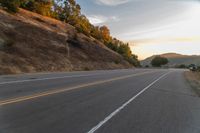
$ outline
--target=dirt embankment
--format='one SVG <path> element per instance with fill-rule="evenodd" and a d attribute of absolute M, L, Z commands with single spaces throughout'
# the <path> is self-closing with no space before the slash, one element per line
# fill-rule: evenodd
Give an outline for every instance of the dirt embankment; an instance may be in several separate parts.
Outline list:
<path fill-rule="evenodd" d="M 187 71 L 189 72 L 185 72 L 185 76 L 188 82 L 197 94 L 200 96 L 200 72 L 191 72 Z"/>
<path fill-rule="evenodd" d="M 109 69 L 113 69 L 128 68 L 132 67 L 128 62 L 123 59 L 120 55 L 105 47 L 102 43 L 91 37 L 88 37 L 82 34 L 77 32 L 73 26 L 61 22 L 51 18 L 46 17 L 21 9 L 19 13 L 12 15 L 0 9 L 0 74 L 25 73 L 33 72 L 66 71 L 86 70 Z"/>

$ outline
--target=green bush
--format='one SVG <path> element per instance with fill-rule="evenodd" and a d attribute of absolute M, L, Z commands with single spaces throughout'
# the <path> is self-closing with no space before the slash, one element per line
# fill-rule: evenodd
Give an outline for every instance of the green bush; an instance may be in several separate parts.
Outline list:
<path fill-rule="evenodd" d="M 4 45 L 4 40 L 0 38 L 0 50 L 3 49 Z"/>
<path fill-rule="evenodd" d="M 198 66 L 197 69 L 198 72 L 200 72 L 200 66 Z"/>
<path fill-rule="evenodd" d="M 6 38 L 7 39 L 3 38 L 5 39 L 1 38 L 0 39 L 0 50 L 3 50 L 12 48 L 14 44 L 14 40 L 13 40 Z"/>
<path fill-rule="evenodd" d="M 84 71 L 90 71 L 90 68 L 86 67 L 85 66 Z"/>
<path fill-rule="evenodd" d="M 181 65 L 176 65 L 175 68 L 186 68 L 188 67 L 184 64 L 179 64 Z"/>
<path fill-rule="evenodd" d="M 114 63 L 116 64 L 120 64 L 120 61 L 119 60 L 115 60 Z"/>
<path fill-rule="evenodd" d="M 8 48 L 12 47 L 14 45 L 14 41 L 10 39 L 7 39 L 5 42 L 5 47 Z"/>
<path fill-rule="evenodd" d="M 18 8 L 20 4 L 20 0 L 0 0 L 0 2 L 1 6 L 5 8 L 8 12 L 14 13 L 18 12 Z"/>

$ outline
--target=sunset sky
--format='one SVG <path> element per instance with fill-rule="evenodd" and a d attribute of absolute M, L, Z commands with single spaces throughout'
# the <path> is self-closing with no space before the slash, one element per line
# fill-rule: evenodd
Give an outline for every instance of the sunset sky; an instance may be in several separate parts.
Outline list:
<path fill-rule="evenodd" d="M 196 54 L 200 55 L 200 0 L 76 0 L 81 5 L 82 9 L 82 13 L 86 15 L 92 24 L 97 25 L 106 25 L 110 28 L 112 36 L 116 37 L 119 39 L 130 43 L 133 53 L 138 55 L 140 60 L 152 55 L 170 52 L 173 52 L 192 55 Z"/>

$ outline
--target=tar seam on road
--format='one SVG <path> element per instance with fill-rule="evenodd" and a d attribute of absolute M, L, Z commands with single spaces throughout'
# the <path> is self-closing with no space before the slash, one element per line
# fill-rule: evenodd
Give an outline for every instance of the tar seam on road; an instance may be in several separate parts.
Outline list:
<path fill-rule="evenodd" d="M 60 79 L 67 78 L 82 77 L 90 76 L 103 75 L 101 74 L 88 74 L 84 75 L 77 75 L 67 76 L 57 77 L 43 78 L 37 79 L 23 80 L 10 81 L 6 82 L 0 82 L 0 85 L 8 84 L 21 83 L 27 82 L 42 81 L 47 80 Z"/>
<path fill-rule="evenodd" d="M 100 128 L 113 117 L 116 115 L 129 104 L 139 96 L 152 86 L 156 83 L 161 79 L 170 73 L 171 72 L 168 72 L 161 76 L 146 87 L 142 90 L 136 95 L 131 98 L 131 99 L 126 102 L 121 106 L 118 108 L 104 119 L 104 120 L 100 122 L 89 131 L 86 133 L 93 133 L 99 129 Z"/>
<path fill-rule="evenodd" d="M 51 95 L 60 93 L 76 89 L 90 86 L 95 85 L 106 83 L 113 81 L 120 80 L 136 76 L 138 76 L 151 73 L 156 72 L 154 71 L 149 71 L 151 72 L 146 72 L 133 74 L 119 77 L 114 78 L 106 80 L 96 81 L 97 82 L 88 83 L 72 87 L 56 90 L 48 91 L 40 93 L 27 96 L 18 97 L 16 98 L 12 98 L 5 100 L 1 100 L 0 102 L 0 106 L 16 103 L 29 100 L 38 98 Z"/>
<path fill-rule="evenodd" d="M 82 77 L 93 76 L 106 74 L 108 73 L 105 73 L 101 74 L 103 73 L 100 73 L 96 74 L 89 74 L 75 75 L 68 76 L 54 77 L 45 78 L 35 79 L 22 80 L 8 81 L 4 82 L 0 82 L 0 85 L 9 84 L 21 83 L 28 82 L 42 81 L 47 80 L 59 79 L 70 78 Z"/>

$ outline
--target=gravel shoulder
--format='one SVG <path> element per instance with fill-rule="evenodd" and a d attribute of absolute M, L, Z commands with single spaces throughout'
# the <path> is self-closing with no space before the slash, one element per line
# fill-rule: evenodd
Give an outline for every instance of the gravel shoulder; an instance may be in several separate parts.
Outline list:
<path fill-rule="evenodd" d="M 197 96 L 200 96 L 200 72 L 194 72 L 186 71 L 188 72 L 184 72 L 186 73 L 184 74 L 186 79 L 195 92 L 199 95 Z"/>

